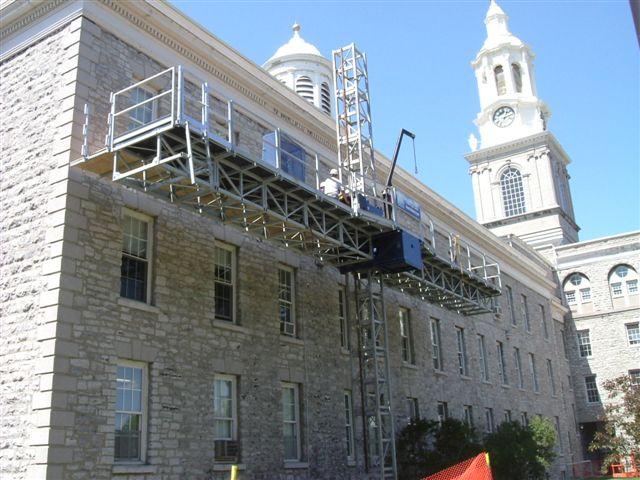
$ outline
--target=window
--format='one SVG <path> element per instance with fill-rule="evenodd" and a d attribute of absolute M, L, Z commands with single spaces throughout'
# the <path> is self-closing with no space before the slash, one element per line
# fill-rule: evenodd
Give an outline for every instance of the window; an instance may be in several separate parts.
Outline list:
<path fill-rule="evenodd" d="M 324 112 L 330 115 L 331 113 L 331 98 L 330 89 L 328 83 L 324 82 L 321 85 L 321 107 Z"/>
<path fill-rule="evenodd" d="M 130 131 L 149 124 L 154 121 L 156 115 L 156 100 L 151 100 L 156 94 L 156 93 L 146 88 L 138 86 L 131 90 L 130 102 L 133 109 L 128 112 L 129 122 L 128 130 Z"/>
<path fill-rule="evenodd" d="M 534 392 L 539 392 L 539 387 L 535 362 L 535 358 L 533 353 L 529 353 L 530 373 L 531 373 L 533 388 Z"/>
<path fill-rule="evenodd" d="M 114 457 L 116 462 L 144 462 L 146 453 L 147 410 L 146 406 L 147 398 L 147 365 L 142 363 L 120 360 L 117 366 L 116 389 L 115 434 L 115 450 Z"/>
<path fill-rule="evenodd" d="M 505 362 L 503 342 L 498 341 L 497 344 L 498 371 L 499 376 L 502 384 L 504 385 L 508 385 L 508 380 Z"/>
<path fill-rule="evenodd" d="M 350 391 L 344 391 L 345 431 L 345 436 L 347 456 L 347 461 L 355 461 L 355 456 L 354 452 L 355 446 L 354 434 L 353 411 L 352 395 Z"/>
<path fill-rule="evenodd" d="M 410 319 L 408 310 L 404 308 L 399 308 L 399 321 L 403 362 L 413 364 L 414 362 L 411 333 Z"/>
<path fill-rule="evenodd" d="M 637 369 L 633 370 L 629 370 L 628 374 L 631 379 L 632 386 L 633 385 L 640 385 L 640 369 Z"/>
<path fill-rule="evenodd" d="M 504 411 L 504 422 L 511 422 L 512 420 L 512 415 L 511 410 L 508 410 L 508 409 Z"/>
<path fill-rule="evenodd" d="M 465 424 L 469 427 L 473 427 L 474 426 L 473 413 L 473 407 L 470 405 L 463 405 L 463 420 Z"/>
<path fill-rule="evenodd" d="M 457 352 L 458 359 L 458 363 L 459 371 L 460 375 L 467 376 L 467 359 L 466 344 L 464 334 L 464 329 L 460 327 L 455 327 L 456 332 L 458 353 Z"/>
<path fill-rule="evenodd" d="M 552 395 L 556 396 L 556 388 L 554 376 L 553 371 L 552 363 L 550 359 L 547 359 L 547 371 L 551 388 Z"/>
<path fill-rule="evenodd" d="M 522 426 L 527 427 L 529 426 L 529 420 L 527 412 L 521 412 L 521 420 L 520 422 Z"/>
<path fill-rule="evenodd" d="M 526 210 L 522 176 L 519 170 L 510 166 L 501 174 L 500 180 L 505 216 L 509 217 L 525 213 Z"/>
<path fill-rule="evenodd" d="M 342 287 L 338 292 L 338 296 L 339 310 L 338 314 L 340 330 L 340 335 L 341 347 L 347 350 L 350 348 L 349 341 L 349 335 L 347 323 L 347 307 L 346 303 L 347 299 L 346 292 L 346 288 Z"/>
<path fill-rule="evenodd" d="M 638 286 L 638 276 L 636 271 L 631 267 L 627 265 L 618 265 L 612 269 L 609 275 L 609 280 L 613 302 L 613 306 L 616 308 L 627 306 L 632 304 L 637 304 Z"/>
<path fill-rule="evenodd" d="M 237 439 L 237 406 L 236 383 L 236 377 L 228 375 L 222 375 L 216 374 L 214 378 L 213 390 L 214 434 L 214 440 L 224 440 L 229 441 Z"/>
<path fill-rule="evenodd" d="M 565 358 L 568 358 L 568 352 L 566 338 L 565 330 L 563 329 L 560 330 L 560 331 L 564 354 Z"/>
<path fill-rule="evenodd" d="M 531 332 L 531 329 L 528 309 L 527 298 L 525 295 L 521 295 L 521 311 L 524 322 L 525 328 L 527 332 Z"/>
<path fill-rule="evenodd" d="M 487 362 L 486 350 L 485 345 L 485 339 L 484 335 L 478 335 L 478 347 L 480 364 L 481 380 L 485 381 L 489 381 L 489 372 Z"/>
<path fill-rule="evenodd" d="M 443 423 L 442 422 L 448 418 L 448 403 L 446 402 L 439 401 L 437 404 L 437 409 L 438 421 L 441 425 Z"/>
<path fill-rule="evenodd" d="M 296 336 L 295 309 L 294 301 L 295 297 L 294 286 L 294 273 L 292 269 L 288 267 L 278 267 L 278 278 L 279 292 L 278 296 L 279 302 L 279 310 L 280 330 L 283 335 Z"/>
<path fill-rule="evenodd" d="M 442 354 L 440 346 L 441 344 L 440 325 L 440 321 L 432 317 L 430 325 L 430 329 L 432 346 L 432 351 L 433 365 L 435 370 L 442 371 L 443 367 Z"/>
<path fill-rule="evenodd" d="M 506 287 L 507 295 L 507 299 L 509 307 L 509 311 L 511 319 L 511 324 L 515 326 L 517 324 L 516 319 L 513 300 L 513 293 L 511 287 L 507 286 Z"/>
<path fill-rule="evenodd" d="M 121 273 L 121 284 L 120 293 L 122 297 L 143 302 L 148 302 L 150 298 L 151 254 L 152 248 L 151 219 L 146 216 L 126 209 L 124 216 Z"/>
<path fill-rule="evenodd" d="M 577 337 L 580 357 L 590 357 L 592 354 L 592 350 L 590 342 L 590 337 L 589 330 L 582 330 L 577 332 Z"/>
<path fill-rule="evenodd" d="M 233 247 L 216 244 L 215 250 L 214 283 L 215 318 L 221 320 L 231 322 L 235 322 L 235 300 L 234 287 L 236 280 L 235 253 Z"/>
<path fill-rule="evenodd" d="M 522 75 L 521 70 L 519 65 L 515 63 L 514 63 L 510 66 L 512 66 L 513 77 L 514 81 L 514 85 L 517 93 L 521 93 L 522 91 Z"/>
<path fill-rule="evenodd" d="M 595 375 L 585 376 L 585 383 L 587 398 L 588 403 L 600 403 L 600 398 Z"/>
<path fill-rule="evenodd" d="M 407 409 L 408 417 L 410 420 L 419 418 L 419 408 L 418 399 L 413 397 L 407 397 L 406 400 Z"/>
<path fill-rule="evenodd" d="M 562 454 L 564 450 L 563 445 L 562 437 L 560 427 L 560 423 L 559 418 L 560 417 L 556 416 L 554 417 L 555 423 L 555 427 L 558 443 L 559 453 Z"/>
<path fill-rule="evenodd" d="M 284 443 L 284 457 L 285 461 L 299 461 L 301 457 L 300 418 L 299 397 L 299 389 L 297 384 L 282 383 L 282 400 Z"/>
<path fill-rule="evenodd" d="M 589 279 L 584 275 L 580 273 L 573 273 L 564 281 L 563 288 L 564 293 L 567 304 L 569 306 L 575 311 L 581 313 L 591 311 L 584 304 L 588 304 L 592 301 L 590 283 Z"/>
<path fill-rule="evenodd" d="M 543 305 L 539 305 L 540 312 L 544 338 L 548 340 L 549 338 L 549 334 L 547 321 L 545 309 Z"/>
<path fill-rule="evenodd" d="M 494 73 L 497 92 L 498 96 L 506 94 L 506 85 L 505 80 L 504 71 L 502 66 L 499 65 L 494 68 Z"/>
<path fill-rule="evenodd" d="M 631 323 L 625 325 L 627 333 L 627 337 L 630 345 L 640 345 L 640 323 L 636 322 L 637 323 Z"/>
<path fill-rule="evenodd" d="M 309 77 L 305 76 L 301 76 L 296 79 L 295 88 L 296 93 L 309 102 L 313 104 L 314 102 L 314 86 L 312 81 Z"/>
<path fill-rule="evenodd" d="M 567 375 L 567 383 L 570 390 L 573 390 L 573 382 L 572 377 L 571 375 Z"/>
<path fill-rule="evenodd" d="M 493 409 L 489 407 L 485 408 L 485 433 L 493 433 L 495 428 L 494 419 Z"/>
<path fill-rule="evenodd" d="M 520 352 L 519 348 L 514 348 L 514 360 L 516 367 L 518 378 L 518 384 L 519 388 L 523 389 L 524 387 L 524 380 L 522 367 L 521 362 Z"/>

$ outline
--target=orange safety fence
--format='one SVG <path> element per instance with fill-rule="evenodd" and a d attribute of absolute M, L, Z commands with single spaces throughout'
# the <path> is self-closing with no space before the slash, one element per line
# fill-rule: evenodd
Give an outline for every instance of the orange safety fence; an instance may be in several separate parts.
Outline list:
<path fill-rule="evenodd" d="M 421 480 L 493 480 L 490 466 L 489 455 L 486 453 L 482 453 L 477 456 L 441 471 L 433 475 L 426 477 Z"/>

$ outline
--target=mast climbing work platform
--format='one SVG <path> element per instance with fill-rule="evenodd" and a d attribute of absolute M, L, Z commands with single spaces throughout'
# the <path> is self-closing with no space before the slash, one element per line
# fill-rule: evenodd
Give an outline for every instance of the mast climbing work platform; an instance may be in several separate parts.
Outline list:
<path fill-rule="evenodd" d="M 384 479 L 396 479 L 393 415 L 391 410 L 383 288 L 392 287 L 436 305 L 468 315 L 494 312 L 501 285 L 499 265 L 444 228 L 436 227 L 417 202 L 394 187 L 381 191 L 376 182 L 365 57 L 352 45 L 334 53 L 338 115 L 337 126 L 340 173 L 351 194 L 351 206 L 320 192 L 320 183 L 336 165 L 336 160 L 324 158 L 290 135 L 277 128 L 219 94 L 211 92 L 208 84 L 188 75 L 180 66 L 172 67 L 111 94 L 105 148 L 89 155 L 86 141 L 88 121 L 84 129 L 83 157 L 72 165 L 178 205 L 186 209 L 241 228 L 249 234 L 304 252 L 319 261 L 355 273 L 359 332 L 361 375 L 370 467 Z M 387 237 L 398 241 L 396 233 L 408 232 L 419 242 L 408 245 L 395 242 L 394 247 L 418 249 L 412 265 L 401 270 L 381 267 L 375 257 L 386 248 L 382 243 Z M 237 124 L 253 124 L 253 128 L 238 131 Z M 392 212 L 390 219 L 383 216 L 385 211 Z"/>

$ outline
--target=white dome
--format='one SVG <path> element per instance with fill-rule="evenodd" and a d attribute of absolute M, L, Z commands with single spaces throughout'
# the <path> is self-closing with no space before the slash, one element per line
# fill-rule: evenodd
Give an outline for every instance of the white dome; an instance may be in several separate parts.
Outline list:
<path fill-rule="evenodd" d="M 287 57 L 302 55 L 310 55 L 324 58 L 318 49 L 313 45 L 305 41 L 299 34 L 301 28 L 299 24 L 295 23 L 292 28 L 293 30 L 293 36 L 288 42 L 279 48 L 271 58 L 265 62 L 264 68 L 267 68 L 277 60 Z"/>

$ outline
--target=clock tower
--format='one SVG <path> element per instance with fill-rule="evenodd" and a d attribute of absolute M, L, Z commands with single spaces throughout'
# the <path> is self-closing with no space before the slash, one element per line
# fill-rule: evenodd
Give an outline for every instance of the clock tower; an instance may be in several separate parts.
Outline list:
<path fill-rule="evenodd" d="M 545 103 L 538 98 L 533 67 L 534 54 L 531 49 L 509 31 L 507 16 L 495 1 L 491 0 L 485 19 L 487 38 L 472 64 L 479 91 L 480 111 L 475 120 L 480 136 L 480 142 L 471 134 L 469 143 L 473 151 L 466 156 L 470 166 L 478 221 L 500 236 L 514 234 L 534 247 L 542 249 L 549 246 L 577 242 L 579 228 L 575 222 L 566 166 L 571 162 L 568 155 L 547 128 L 550 112 Z"/>

